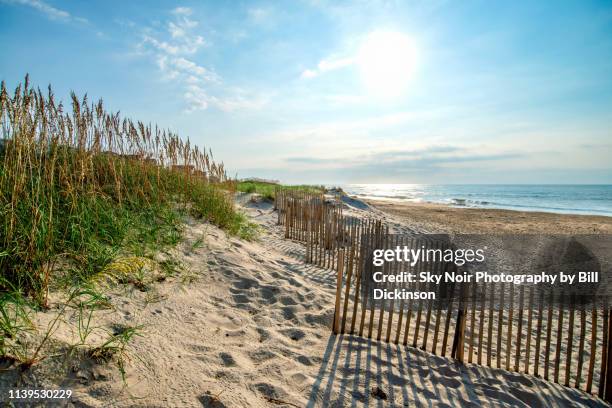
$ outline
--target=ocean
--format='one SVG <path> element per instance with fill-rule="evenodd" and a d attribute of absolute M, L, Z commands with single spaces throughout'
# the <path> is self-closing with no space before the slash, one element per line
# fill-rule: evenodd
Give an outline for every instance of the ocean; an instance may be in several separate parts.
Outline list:
<path fill-rule="evenodd" d="M 509 209 L 513 210 L 612 216 L 612 185 L 494 185 L 490 184 L 482 185 L 450 185 L 416 184 L 351 184 L 339 186 L 347 193 L 356 197 L 383 200 L 441 203 L 459 207 L 490 208 Z"/>

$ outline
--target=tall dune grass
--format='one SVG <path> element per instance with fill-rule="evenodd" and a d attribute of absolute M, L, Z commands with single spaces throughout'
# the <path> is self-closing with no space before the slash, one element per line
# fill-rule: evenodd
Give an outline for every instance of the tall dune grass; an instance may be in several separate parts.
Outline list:
<path fill-rule="evenodd" d="M 306 193 L 321 193 L 325 191 L 325 186 L 307 185 L 282 185 L 270 182 L 260 181 L 245 180 L 238 182 L 236 187 L 237 191 L 249 193 L 256 193 L 267 199 L 273 200 L 275 197 L 275 192 L 277 188 L 281 188 L 284 190 L 305 192 Z"/>
<path fill-rule="evenodd" d="M 0 90 L 0 264 L 0 290 L 8 285 L 21 288 L 44 302 L 54 272 L 59 264 L 80 274 L 91 274 L 102 269 L 127 240 L 136 245 L 159 238 L 158 230 L 176 225 L 176 209 L 185 209 L 237 234 L 244 225 L 244 219 L 235 211 L 229 191 L 236 185 L 227 179 L 223 164 L 214 161 L 211 153 L 200 149 L 172 132 L 121 117 L 118 113 L 106 112 L 102 102 L 90 103 L 86 96 L 80 99 L 72 93 L 71 110 L 56 101 L 50 86 L 46 93 L 30 86 L 27 79 L 10 94 L 3 81 Z"/>

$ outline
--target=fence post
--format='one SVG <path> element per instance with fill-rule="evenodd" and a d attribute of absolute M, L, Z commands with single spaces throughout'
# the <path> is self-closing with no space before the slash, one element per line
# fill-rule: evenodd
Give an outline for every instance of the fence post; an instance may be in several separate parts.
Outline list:
<path fill-rule="evenodd" d="M 466 319 L 465 318 L 466 313 L 464 309 L 459 309 L 457 319 L 457 325 L 455 333 L 455 338 L 453 344 L 453 349 L 452 356 L 460 362 L 463 363 L 464 359 L 464 345 L 465 323 Z"/>
<path fill-rule="evenodd" d="M 607 327 L 608 330 L 606 336 L 607 336 L 606 341 L 607 357 L 605 373 L 600 373 L 605 380 L 605 385 L 603 385 L 605 390 L 604 395 L 604 400 L 607 402 L 612 402 L 612 370 L 609 368 L 612 367 L 612 325 L 609 320 Z M 608 311 L 608 319 L 612 319 L 612 311 Z"/>
<path fill-rule="evenodd" d="M 338 256 L 337 273 L 337 282 L 336 291 L 335 308 L 333 324 L 333 333 L 338 335 L 339 331 L 340 315 L 341 310 L 340 309 L 341 293 L 342 283 L 344 264 L 343 256 Z M 340 253 L 343 254 L 344 250 L 340 250 Z"/>
<path fill-rule="evenodd" d="M 466 286 L 462 284 L 461 286 L 459 304 L 457 317 L 456 326 L 451 354 L 451 357 L 456 359 L 463 364 L 464 361 L 464 342 L 467 310 L 466 301 L 465 303 L 466 292 L 465 290 Z"/>
<path fill-rule="evenodd" d="M 285 212 L 284 216 L 285 220 L 285 237 L 287 240 L 290 236 L 290 225 L 291 207 L 286 204 L 285 207 Z"/>

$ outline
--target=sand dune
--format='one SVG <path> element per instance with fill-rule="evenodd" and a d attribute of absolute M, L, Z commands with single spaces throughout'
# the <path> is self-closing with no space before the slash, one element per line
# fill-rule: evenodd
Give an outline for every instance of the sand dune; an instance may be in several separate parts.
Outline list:
<path fill-rule="evenodd" d="M 186 228 L 186 239 L 176 250 L 176 254 L 190 272 L 191 282 L 180 276 L 155 285 L 155 296 L 138 290 L 117 289 L 112 296 L 113 310 L 96 314 L 96 324 L 108 328 L 120 325 L 144 325 L 144 336 L 136 338 L 129 350 L 131 358 L 126 368 L 126 387 L 114 365 L 100 365 L 83 358 L 67 368 L 50 358 L 23 375 L 11 368 L 0 377 L 3 402 L 8 388 L 73 388 L 74 396 L 66 406 L 213 407 L 252 407 L 433 406 L 437 407 L 472 406 L 606 406 L 603 402 L 573 390 L 528 376 L 471 365 L 465 365 L 418 350 L 349 336 L 332 336 L 330 327 L 333 311 L 335 277 L 333 272 L 305 264 L 303 245 L 282 239 L 282 230 L 275 225 L 276 216 L 270 203 L 252 203 L 245 199 L 244 209 L 261 227 L 261 238 L 256 242 L 241 241 L 208 224 L 191 221 Z M 69 344 L 74 332 L 66 324 L 57 332 L 58 342 Z M 205 244 L 197 249 L 193 244 L 201 238 Z"/>

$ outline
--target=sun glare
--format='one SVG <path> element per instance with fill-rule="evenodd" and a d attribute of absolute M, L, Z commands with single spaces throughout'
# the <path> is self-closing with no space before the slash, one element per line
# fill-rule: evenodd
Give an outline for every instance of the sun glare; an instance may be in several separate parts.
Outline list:
<path fill-rule="evenodd" d="M 377 31 L 368 35 L 361 46 L 358 55 L 358 64 L 362 82 L 370 94 L 384 98 L 393 98 L 402 95 L 406 90 L 414 74 L 416 67 L 417 50 L 413 40 L 406 35 L 399 32 Z"/>

